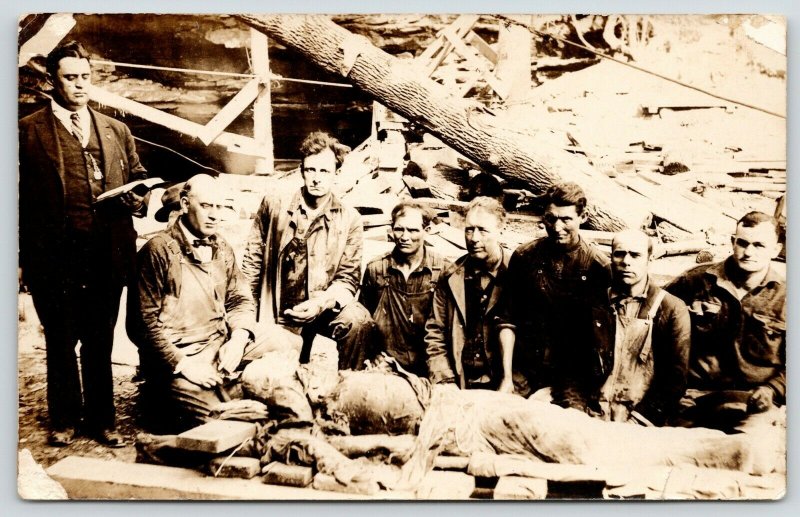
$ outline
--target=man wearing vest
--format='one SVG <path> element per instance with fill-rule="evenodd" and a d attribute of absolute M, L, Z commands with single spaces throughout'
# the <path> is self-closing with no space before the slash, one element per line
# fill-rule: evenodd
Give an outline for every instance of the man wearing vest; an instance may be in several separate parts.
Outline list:
<path fill-rule="evenodd" d="M 128 302 L 128 327 L 131 338 L 139 348 L 142 373 L 145 379 L 143 402 L 152 427 L 159 425 L 162 431 L 179 432 L 199 424 L 208 419 L 212 409 L 218 403 L 242 397 L 237 374 L 247 363 L 263 355 L 263 350 L 254 341 L 255 309 L 249 286 L 237 266 L 232 248 L 216 231 L 225 201 L 217 180 L 201 173 L 187 181 L 180 193 L 180 215 L 169 227 L 146 243 L 137 257 L 137 288 L 131 290 Z"/>
<path fill-rule="evenodd" d="M 430 316 L 434 288 L 443 269 L 451 264 L 429 248 L 425 248 L 425 239 L 429 231 L 432 217 L 429 209 L 414 201 L 403 201 L 392 210 L 392 223 L 391 234 L 396 246 L 392 251 L 370 262 L 367 266 L 360 292 L 360 301 L 372 315 L 377 328 L 374 352 L 386 352 L 406 370 L 419 376 L 427 378 L 426 354 L 424 340 L 426 319 Z"/>
<path fill-rule="evenodd" d="M 112 446 L 123 446 L 123 438 L 116 432 L 111 357 L 113 336 L 122 290 L 133 267 L 136 235 L 130 215 L 143 216 L 146 211 L 145 199 L 132 193 L 95 205 L 94 201 L 103 192 L 146 177 L 146 171 L 140 163 L 132 136 L 127 126 L 88 107 L 91 73 L 88 55 L 78 42 L 69 42 L 55 49 L 47 58 L 47 71 L 54 87 L 52 101 L 47 107 L 19 121 L 20 142 L 19 157 L 20 274 L 30 291 L 46 337 L 48 405 L 50 425 L 48 440 L 51 445 L 62 446 L 72 443 L 83 416 L 82 431 L 101 443 Z M 79 371 L 75 349 L 79 340 L 81 366 Z"/>
<path fill-rule="evenodd" d="M 505 284 L 508 255 L 501 247 L 498 238 L 505 222 L 505 209 L 493 198 L 477 197 L 468 204 L 465 220 L 465 237 L 468 253 L 442 274 L 434 293 L 432 314 L 425 326 L 426 333 L 425 340 L 428 358 L 429 377 L 432 383 L 453 383 L 461 389 L 484 389 L 512 392 L 513 386 L 511 369 L 513 349 L 499 346 L 494 332 L 499 299 Z"/>
<path fill-rule="evenodd" d="M 363 229 L 359 213 L 341 202 L 332 191 L 335 177 L 349 149 L 325 132 L 313 132 L 300 145 L 303 186 L 289 195 L 266 194 L 257 212 L 246 245 L 242 268 L 255 298 L 259 325 L 277 324 L 303 337 L 303 348 L 299 361 L 307 363 L 313 338 L 318 334 L 336 340 L 339 356 L 339 369 L 362 369 L 367 355 L 367 344 L 373 330 L 373 322 L 367 310 L 354 299 L 361 280 Z"/>
<path fill-rule="evenodd" d="M 649 261 L 652 254 L 652 243 L 647 235 L 637 230 L 624 230 L 613 237 L 611 263 L 612 283 L 605 301 L 592 306 L 592 339 L 580 345 L 564 367 L 566 378 L 563 405 L 576 408 L 603 419 L 618 422 L 633 422 L 645 425 L 664 425 L 676 412 L 679 401 L 685 390 L 690 346 L 690 320 L 686 306 L 681 300 L 658 287 L 648 274 Z"/>

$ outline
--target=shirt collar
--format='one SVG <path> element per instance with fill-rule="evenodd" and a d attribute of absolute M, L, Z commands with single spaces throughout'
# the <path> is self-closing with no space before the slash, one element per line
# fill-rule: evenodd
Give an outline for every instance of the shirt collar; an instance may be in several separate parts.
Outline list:
<path fill-rule="evenodd" d="M 646 300 L 650 287 L 650 279 L 649 274 L 645 281 L 642 285 L 641 289 L 637 289 L 637 292 L 629 294 L 619 293 L 614 290 L 613 286 L 608 288 L 608 297 L 610 303 L 615 304 L 627 299 L 641 300 L 642 301 Z"/>
<path fill-rule="evenodd" d="M 465 268 L 468 274 L 475 275 L 487 274 L 493 278 L 497 278 L 507 267 L 506 252 L 501 246 L 501 257 L 496 266 L 490 271 L 484 271 L 468 254 L 465 263 Z"/>
<path fill-rule="evenodd" d="M 342 206 L 338 199 L 332 192 L 328 194 L 328 198 L 324 203 L 316 212 L 323 215 L 328 219 L 332 218 L 331 217 L 330 213 L 335 210 L 340 210 Z M 311 210 L 304 201 L 301 188 L 294 196 L 287 211 L 291 216 L 298 212 L 308 213 Z"/>
<path fill-rule="evenodd" d="M 734 257 L 730 256 L 728 258 L 711 266 L 706 270 L 706 274 L 713 276 L 718 285 L 722 285 L 726 283 L 732 285 L 732 282 L 727 274 L 726 268 L 732 263 Z M 771 284 L 783 284 L 786 280 L 770 265 L 764 278 L 761 282 L 758 287 L 768 286 Z"/>
<path fill-rule="evenodd" d="M 54 115 L 68 127 L 70 126 L 72 113 L 78 113 L 82 122 L 89 121 L 89 116 L 88 107 L 84 106 L 74 112 L 63 107 L 54 100 L 51 100 L 51 107 Z"/>
<path fill-rule="evenodd" d="M 213 245 L 215 241 L 215 235 L 212 235 L 204 239 L 199 238 L 194 236 L 191 232 L 185 225 L 181 217 L 180 216 L 177 220 L 176 224 L 180 230 L 179 234 L 183 237 L 183 241 L 184 246 L 189 250 L 195 250 L 194 241 L 197 240 L 206 240 Z"/>
<path fill-rule="evenodd" d="M 421 262 L 417 268 L 413 272 L 419 271 L 423 269 L 428 269 L 431 273 L 433 269 L 432 264 L 433 262 L 427 249 L 423 243 L 423 257 Z M 399 270 L 399 263 L 395 256 L 395 250 L 394 250 L 388 254 L 389 263 L 388 268 L 393 269 Z"/>

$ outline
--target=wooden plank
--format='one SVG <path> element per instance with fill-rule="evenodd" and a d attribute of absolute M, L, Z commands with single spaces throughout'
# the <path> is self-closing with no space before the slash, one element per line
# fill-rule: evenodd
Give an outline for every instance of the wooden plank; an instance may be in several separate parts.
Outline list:
<path fill-rule="evenodd" d="M 440 31 L 435 41 L 431 53 L 426 49 L 415 61 L 421 62 L 424 66 L 426 77 L 430 77 L 447 56 L 452 50 L 452 46 L 443 33 L 443 31 Z M 463 37 L 474 25 L 480 16 L 474 15 L 460 15 L 448 28 L 452 28 L 459 38 Z"/>
<path fill-rule="evenodd" d="M 498 61 L 498 55 L 485 40 L 472 30 L 470 30 L 466 35 L 464 39 L 470 45 L 471 45 L 477 49 L 479 53 L 492 63 L 496 65 Z"/>
<path fill-rule="evenodd" d="M 493 493 L 493 499 L 498 500 L 541 500 L 546 499 L 548 492 L 548 483 L 546 479 L 514 476 L 504 476 L 499 478 Z"/>
<path fill-rule="evenodd" d="M 443 33 L 458 54 L 465 59 L 468 63 L 493 89 L 504 101 L 508 94 L 508 89 L 506 85 L 496 77 L 485 63 L 481 61 L 482 57 L 472 48 L 467 45 L 451 30 L 445 29 Z"/>
<path fill-rule="evenodd" d="M 216 139 L 258 96 L 261 86 L 261 78 L 254 78 L 249 81 L 203 128 L 198 136 L 203 143 L 207 145 Z"/>
<path fill-rule="evenodd" d="M 260 462 L 257 458 L 233 456 L 232 457 L 222 456 L 213 459 L 208 466 L 208 472 L 212 477 L 229 478 L 251 479 L 260 473 L 261 469 Z"/>
<path fill-rule="evenodd" d="M 219 453 L 229 450 L 254 437 L 256 432 L 256 425 L 252 423 L 232 420 L 213 420 L 178 435 L 176 446 L 180 449 L 213 453 Z"/>
<path fill-rule="evenodd" d="M 355 494 L 346 494 L 264 484 L 258 479 L 245 480 L 212 478 L 194 470 L 156 465 L 132 463 L 116 460 L 68 456 L 47 469 L 48 474 L 62 485 L 71 499 L 104 500 L 109 499 L 122 500 L 311 500 L 382 499 L 401 499 L 409 497 L 407 493 L 382 492 L 376 498 Z"/>
<path fill-rule="evenodd" d="M 91 100 L 96 102 L 134 115 L 143 119 L 193 137 L 199 137 L 204 126 L 135 101 L 113 93 L 93 85 L 89 90 Z M 213 142 L 226 147 L 229 151 L 257 157 L 263 155 L 263 150 L 254 139 L 223 131 Z"/>
<path fill-rule="evenodd" d="M 263 468 L 264 477 L 263 482 L 269 484 L 273 484 L 285 486 L 306 487 L 311 484 L 313 477 L 312 468 L 303 466 L 289 465 L 279 462 L 271 462 Z"/>

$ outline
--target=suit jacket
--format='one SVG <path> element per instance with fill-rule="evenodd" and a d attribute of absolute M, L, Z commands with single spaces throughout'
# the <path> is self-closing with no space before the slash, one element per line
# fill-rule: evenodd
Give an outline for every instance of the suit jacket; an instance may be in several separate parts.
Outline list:
<path fill-rule="evenodd" d="M 462 354 L 466 339 L 465 331 L 466 323 L 465 272 L 466 255 L 457 260 L 454 266 L 442 274 L 434 292 L 432 313 L 425 326 L 425 343 L 428 356 L 427 362 L 431 381 L 435 383 L 452 379 L 463 389 L 467 386 L 463 373 Z M 498 279 L 487 305 L 482 331 L 486 357 L 496 374 L 500 374 L 501 363 L 495 326 L 498 320 L 498 301 L 502 294 L 504 280 Z M 507 267 L 509 255 L 504 250 L 502 263 Z"/>
<path fill-rule="evenodd" d="M 62 279 L 62 265 L 58 258 L 64 256 L 65 220 L 64 161 L 57 134 L 57 121 L 50 105 L 19 121 L 19 227 L 20 265 L 23 269 L 24 279 L 27 284 L 51 284 Z M 97 132 L 103 163 L 106 191 L 146 176 L 146 171 L 139 161 L 132 135 L 125 124 L 88 108 Z M 136 232 L 133 227 L 130 210 L 120 204 L 110 201 L 98 206 L 95 216 L 94 238 L 99 239 L 100 249 L 108 250 L 108 281 L 126 281 L 131 271 L 135 255 Z"/>

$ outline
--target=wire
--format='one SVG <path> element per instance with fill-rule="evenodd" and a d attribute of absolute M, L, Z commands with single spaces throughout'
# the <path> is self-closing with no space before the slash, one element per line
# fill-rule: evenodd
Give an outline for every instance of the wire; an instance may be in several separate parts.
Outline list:
<path fill-rule="evenodd" d="M 159 66 L 100 60 L 92 59 L 91 64 L 108 65 L 133 68 L 158 70 L 194 74 L 226 76 L 244 78 L 256 78 L 260 76 L 255 74 L 214 71 L 195 69 Z M 351 84 L 311 80 L 309 79 L 287 78 L 273 73 L 269 73 L 269 79 L 277 81 L 303 83 L 336 87 L 353 88 Z"/>
<path fill-rule="evenodd" d="M 705 94 L 718 99 L 736 104 L 784 119 L 786 119 L 786 115 L 771 111 L 767 109 L 714 93 L 656 72 L 615 58 L 577 43 L 565 39 L 536 29 L 505 15 L 492 15 L 495 17 L 508 23 L 520 26 L 539 36 L 549 38 L 594 54 L 601 58 L 606 59 L 611 61 L 654 76 L 667 81 Z"/>
<path fill-rule="evenodd" d="M 134 139 L 156 147 L 162 148 L 173 153 L 198 166 L 204 169 L 213 171 L 221 175 L 223 173 L 216 169 L 202 164 L 175 150 L 167 146 L 160 144 L 144 139 L 140 137 L 134 136 Z"/>

